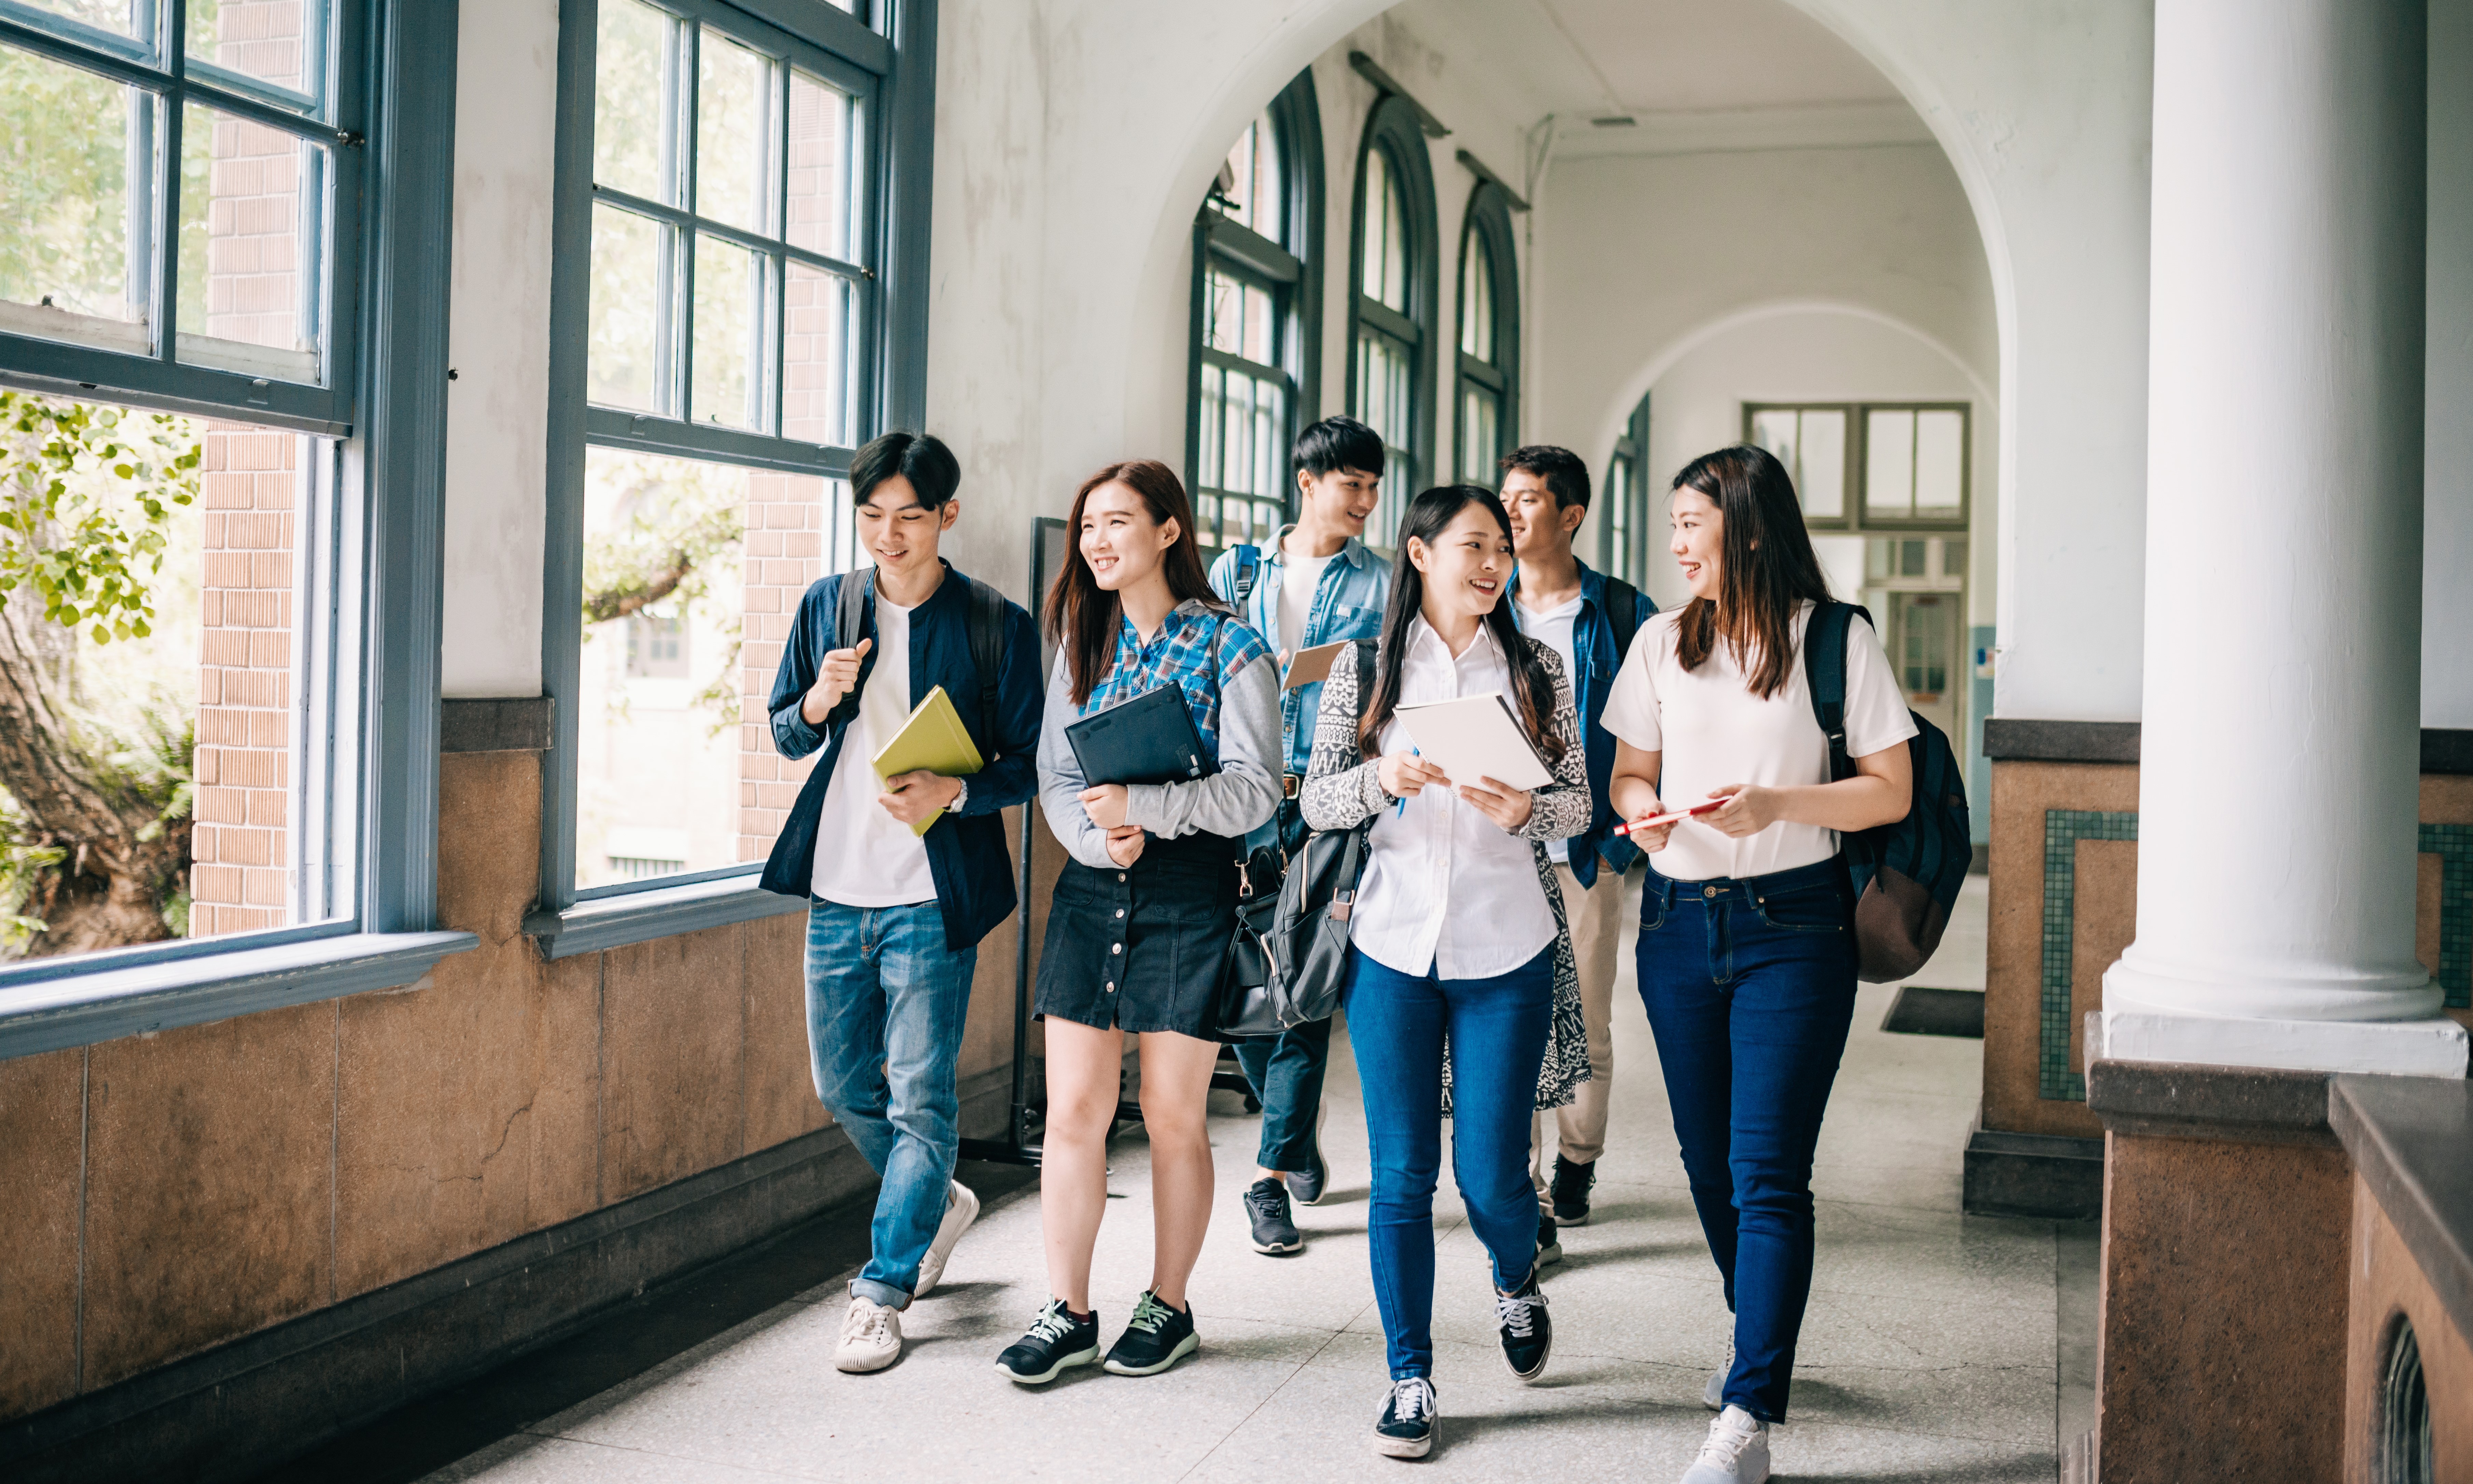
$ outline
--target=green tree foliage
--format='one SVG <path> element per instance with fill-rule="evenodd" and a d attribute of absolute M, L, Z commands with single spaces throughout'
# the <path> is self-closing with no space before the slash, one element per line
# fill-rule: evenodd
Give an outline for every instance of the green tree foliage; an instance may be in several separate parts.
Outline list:
<path fill-rule="evenodd" d="M 30 596 L 39 602 L 44 621 L 83 633 L 96 644 L 148 635 L 154 612 L 147 580 L 160 569 L 172 506 L 191 504 L 197 496 L 202 450 L 184 419 L 53 399 L 0 388 L 0 610 Z"/>
<path fill-rule="evenodd" d="M 152 110 L 152 101 L 95 74 L 0 45 L 0 299 L 115 319 L 139 319 L 129 306 L 132 270 L 142 276 L 147 267 L 131 261 L 129 171 L 132 108 Z"/>

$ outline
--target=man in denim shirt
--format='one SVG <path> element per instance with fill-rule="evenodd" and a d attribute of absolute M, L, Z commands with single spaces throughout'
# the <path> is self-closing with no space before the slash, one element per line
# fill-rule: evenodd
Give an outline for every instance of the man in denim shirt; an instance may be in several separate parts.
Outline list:
<path fill-rule="evenodd" d="M 1611 1009 L 1625 874 L 1642 853 L 1620 835 L 1608 794 L 1616 742 L 1600 722 L 1606 699 L 1632 636 L 1657 609 L 1630 584 L 1594 571 L 1573 555 L 1573 539 L 1586 517 L 1592 489 L 1585 464 L 1567 448 L 1533 444 L 1503 458 L 1501 495 L 1510 518 L 1518 568 L 1513 579 L 1514 613 L 1525 634 L 1555 648 L 1573 681 L 1596 809 L 1586 833 L 1549 846 L 1565 899 L 1590 1045 L 1592 1078 L 1580 1085 L 1575 1101 L 1553 1113 L 1559 1143 L 1549 1185 L 1542 1168 L 1533 1170 L 1541 1209 L 1540 1261 L 1560 1257 L 1555 1224 L 1583 1224 L 1605 1135 L 1612 1072 Z M 1540 1113 L 1533 1136 L 1532 1165 L 1541 1165 L 1548 1116 Z"/>
<path fill-rule="evenodd" d="M 1385 453 L 1379 434 L 1358 420 L 1334 416 L 1306 428 L 1294 444 L 1300 520 L 1285 528 L 1269 552 L 1249 544 L 1231 547 L 1213 562 L 1209 579 L 1213 590 L 1261 634 L 1285 664 L 1298 651 L 1334 642 L 1380 636 L 1391 565 L 1369 553 L 1359 538 L 1378 502 Z M 1303 1245 L 1292 1219 L 1289 1195 L 1309 1206 L 1322 1200 L 1329 1173 L 1316 1139 L 1331 1028 L 1328 1018 L 1283 1034 L 1236 1042 L 1236 1054 L 1263 1110 L 1256 1180 L 1244 1197 L 1255 1245 L 1265 1254 L 1293 1252 Z M 1276 842 L 1285 854 L 1300 850 L 1309 833 L 1298 812 L 1296 790 L 1308 768 L 1322 685 L 1316 682 L 1282 692 L 1284 799 L 1275 819 L 1247 839 L 1249 850 Z"/>
<path fill-rule="evenodd" d="M 819 1097 L 880 1178 L 869 1260 L 854 1279 L 834 1364 L 845 1373 L 881 1370 L 900 1354 L 900 1311 L 935 1285 L 957 1240 L 980 1209 L 975 1195 L 951 1178 L 958 1151 L 958 1061 L 979 941 L 1017 907 L 1000 810 L 1032 798 L 1043 700 L 1038 635 L 1027 611 L 943 562 L 937 545 L 957 517 L 958 463 L 939 440 L 897 431 L 855 452 L 849 475 L 858 532 L 876 565 L 821 579 L 801 599 L 767 706 L 777 750 L 793 760 L 823 753 L 799 793 L 759 881 L 768 890 L 809 898 L 804 986 L 813 1075 Z M 870 760 L 903 729 L 915 706 L 941 685 L 984 764 L 967 778 L 916 771 L 880 780 Z M 851 584 L 866 586 L 847 616 L 842 596 Z"/>

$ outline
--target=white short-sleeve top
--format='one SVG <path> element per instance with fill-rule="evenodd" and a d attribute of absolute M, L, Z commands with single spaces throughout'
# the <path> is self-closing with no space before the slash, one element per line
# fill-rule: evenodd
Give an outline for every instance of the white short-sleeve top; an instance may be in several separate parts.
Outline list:
<path fill-rule="evenodd" d="M 1662 754 L 1658 799 L 1669 810 L 1690 806 L 1728 784 L 1792 786 L 1830 782 L 1827 741 L 1815 719 L 1801 653 L 1813 604 L 1800 604 L 1791 628 L 1798 657 L 1782 687 L 1766 700 L 1754 696 L 1731 650 L 1721 642 L 1697 671 L 1685 672 L 1678 656 L 1680 608 L 1659 612 L 1642 626 L 1608 696 L 1601 722 L 1614 735 L 1641 750 Z M 1781 821 L 1744 839 L 1729 837 L 1695 819 L 1678 824 L 1666 849 L 1648 858 L 1657 874 L 1679 881 L 1752 877 L 1830 859 L 1838 850 L 1837 832 L 1821 826 Z M 1872 627 L 1858 616 L 1848 628 L 1846 727 L 1849 756 L 1862 757 L 1908 741 L 1917 730 Z"/>

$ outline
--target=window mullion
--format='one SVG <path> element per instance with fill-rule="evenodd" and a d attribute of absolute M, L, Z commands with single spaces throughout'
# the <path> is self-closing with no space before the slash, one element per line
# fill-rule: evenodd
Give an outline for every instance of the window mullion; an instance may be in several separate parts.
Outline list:
<path fill-rule="evenodd" d="M 158 155 L 155 172 L 158 200 L 154 208 L 159 226 L 155 235 L 156 287 L 151 315 L 156 334 L 156 355 L 167 368 L 177 362 L 180 306 L 178 302 L 180 219 L 185 114 L 182 93 L 178 84 L 185 73 L 185 31 L 187 0 L 169 0 L 158 12 L 160 55 L 176 85 L 156 94 Z"/>
<path fill-rule="evenodd" d="M 678 280 L 681 288 L 674 308 L 680 319 L 674 336 L 675 415 L 683 420 L 693 421 L 695 410 L 692 400 L 694 364 L 695 291 L 698 173 L 698 131 L 700 119 L 700 68 L 701 26 L 685 22 L 683 32 L 681 84 L 684 107 L 681 116 L 683 168 L 680 174 L 683 205 L 688 214 L 686 225 L 678 230 Z"/>
<path fill-rule="evenodd" d="M 774 85 L 770 90 L 774 115 L 771 132 L 772 151 L 771 230 L 786 244 L 789 228 L 787 200 L 791 82 L 795 69 L 789 59 L 783 57 L 774 62 Z M 766 363 L 770 375 L 768 429 L 779 437 L 786 428 L 787 260 L 783 248 L 772 251 L 770 293 L 773 332 Z"/>

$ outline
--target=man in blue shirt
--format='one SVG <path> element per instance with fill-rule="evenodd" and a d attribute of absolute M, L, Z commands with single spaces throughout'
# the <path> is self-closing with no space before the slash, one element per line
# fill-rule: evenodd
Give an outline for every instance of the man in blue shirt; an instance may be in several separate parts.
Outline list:
<path fill-rule="evenodd" d="M 1586 465 L 1567 448 L 1532 444 L 1503 458 L 1501 495 L 1509 515 L 1518 565 L 1513 582 L 1514 612 L 1525 634 L 1554 647 L 1573 682 L 1596 808 L 1587 833 L 1549 845 L 1567 911 L 1590 1046 L 1592 1073 L 1573 1103 L 1554 1112 L 1558 1147 L 1550 1183 L 1541 1167 L 1533 1169 L 1541 1209 L 1540 1261 L 1560 1258 L 1555 1224 L 1577 1225 L 1588 1220 L 1595 1164 L 1603 1148 L 1612 1074 L 1611 1010 L 1625 874 L 1642 856 L 1629 841 L 1613 833 L 1617 820 L 1607 795 L 1617 741 L 1600 723 L 1606 698 L 1635 633 L 1657 611 L 1653 603 L 1625 581 L 1596 572 L 1574 556 L 1573 539 L 1586 517 L 1592 491 Z M 1531 1164 L 1541 1164 L 1548 1116 L 1538 1115 Z"/>
<path fill-rule="evenodd" d="M 777 750 L 792 760 L 824 754 L 802 788 L 760 878 L 764 888 L 811 899 L 804 966 L 812 1072 L 821 1100 L 881 1178 L 869 1261 L 854 1280 L 834 1364 L 846 1373 L 880 1370 L 900 1354 L 900 1311 L 934 1285 L 980 1203 L 951 1177 L 959 1146 L 957 1067 L 979 940 L 1017 907 L 1000 810 L 1032 798 L 1044 695 L 1037 633 L 1026 611 L 938 558 L 939 539 L 957 519 L 958 463 L 933 437 L 891 432 L 856 451 L 849 478 L 860 537 L 876 565 L 821 579 L 801 599 L 768 706 Z M 936 686 L 943 686 L 984 766 L 965 778 L 916 770 L 880 780 L 870 762 Z"/>
<path fill-rule="evenodd" d="M 1359 420 L 1336 416 L 1306 428 L 1294 444 L 1300 519 L 1283 529 L 1269 552 L 1247 543 L 1229 548 L 1210 569 L 1210 586 L 1263 635 L 1284 665 L 1299 651 L 1335 642 L 1380 636 L 1391 565 L 1367 552 L 1360 536 L 1378 502 L 1385 453 L 1379 434 Z M 1293 1253 L 1304 1245 L 1291 1218 L 1290 1196 L 1309 1206 L 1322 1200 L 1329 1174 L 1316 1138 L 1331 1029 L 1328 1018 L 1274 1037 L 1238 1041 L 1235 1052 L 1262 1108 L 1257 1177 L 1244 1197 L 1255 1246 L 1265 1254 Z M 1300 850 L 1309 833 L 1297 809 L 1297 790 L 1308 769 L 1322 687 L 1319 682 L 1283 691 L 1284 799 L 1276 817 L 1247 841 L 1249 850 L 1276 842 L 1285 854 Z"/>

